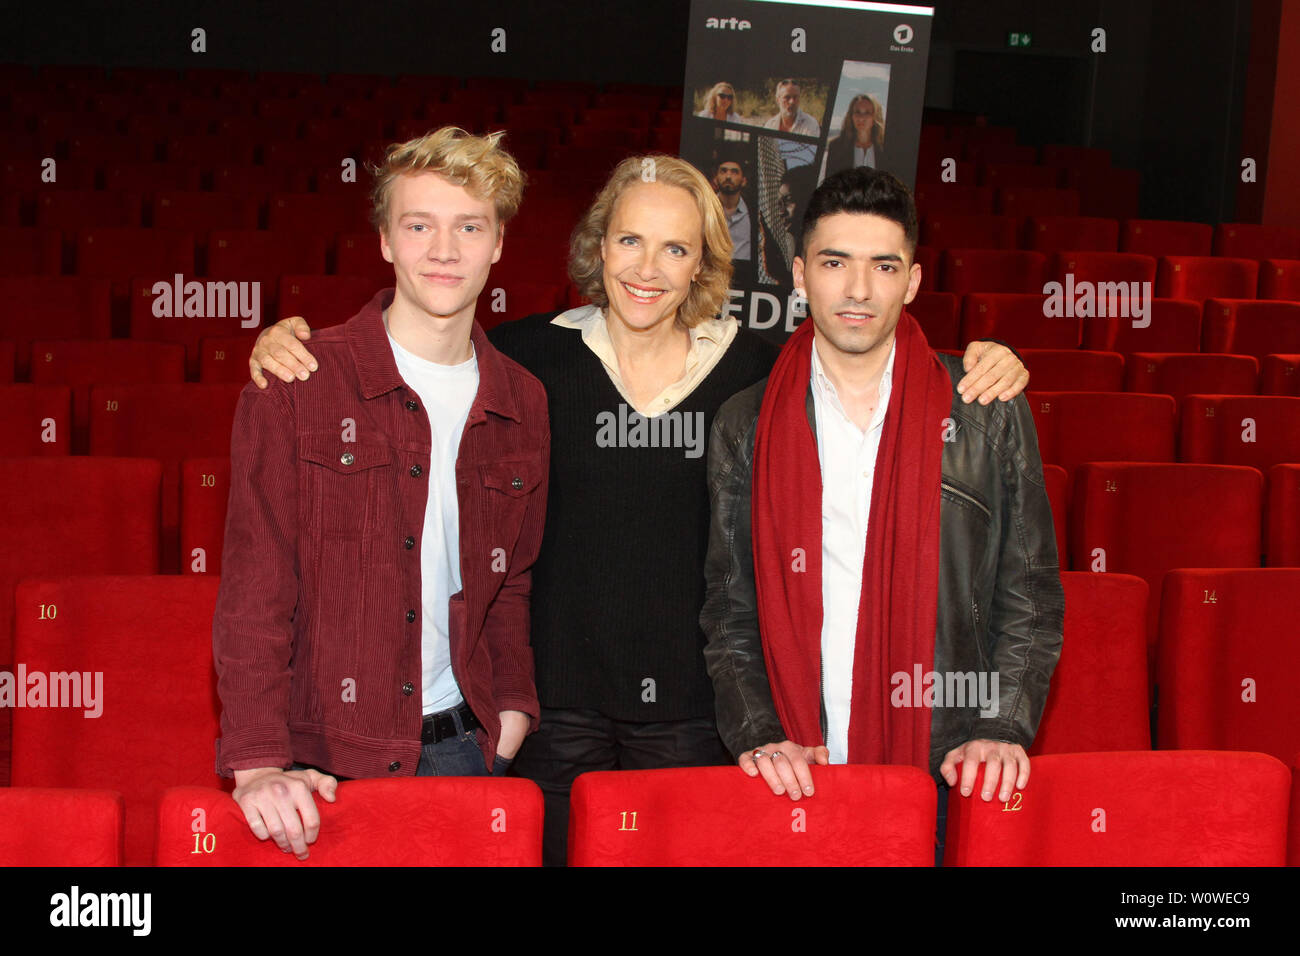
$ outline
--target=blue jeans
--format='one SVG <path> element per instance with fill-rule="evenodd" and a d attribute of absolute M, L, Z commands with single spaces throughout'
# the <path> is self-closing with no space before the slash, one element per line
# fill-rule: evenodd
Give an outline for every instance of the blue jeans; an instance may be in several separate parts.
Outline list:
<path fill-rule="evenodd" d="M 457 733 L 436 743 L 423 745 L 415 776 L 485 776 L 489 774 L 485 766 L 477 735 L 484 731 L 478 730 L 466 731 L 458 713 L 452 713 Z M 514 761 L 498 755 L 494 757 L 492 776 L 503 776 Z M 295 762 L 291 769 L 297 770 L 308 769 L 306 765 Z M 324 773 L 331 773 L 326 768 L 312 767 Z M 340 781 L 351 779 L 334 775 Z"/>

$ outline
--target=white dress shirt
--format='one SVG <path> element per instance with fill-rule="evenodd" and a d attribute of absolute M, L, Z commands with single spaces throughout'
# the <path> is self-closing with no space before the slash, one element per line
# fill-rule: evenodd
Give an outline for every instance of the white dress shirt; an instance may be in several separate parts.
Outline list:
<path fill-rule="evenodd" d="M 875 464 L 891 392 L 896 340 L 891 350 L 879 383 L 875 411 L 865 433 L 850 419 L 820 361 L 814 339 L 811 376 L 822 483 L 822 583 L 823 619 L 821 645 L 824 703 L 827 721 L 826 740 L 832 764 L 848 763 L 848 731 L 853 688 L 853 666 Z"/>

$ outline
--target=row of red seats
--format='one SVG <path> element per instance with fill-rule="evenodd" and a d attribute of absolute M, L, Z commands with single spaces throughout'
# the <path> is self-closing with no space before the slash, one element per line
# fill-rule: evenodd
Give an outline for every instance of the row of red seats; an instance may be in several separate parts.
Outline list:
<path fill-rule="evenodd" d="M 219 582 L 215 577 L 145 576 L 32 578 L 17 585 L 16 657 L 29 673 L 101 673 L 103 684 L 95 700 L 61 701 L 64 706 L 13 708 L 12 785 L 16 787 L 107 788 L 126 795 L 126 862 L 147 864 L 154 856 L 155 809 L 166 788 L 179 786 L 230 787 L 214 775 L 211 745 L 219 730 L 210 647 L 210 622 Z M 1184 750 L 1251 750 L 1290 762 L 1300 750 L 1300 704 L 1284 685 L 1300 664 L 1296 645 L 1277 621 L 1286 619 L 1291 590 L 1300 586 L 1300 569 L 1194 569 L 1171 572 L 1164 586 L 1158 723 L 1159 745 Z M 1035 774 L 1058 754 L 1150 749 L 1144 615 L 1146 584 L 1124 574 L 1063 573 L 1066 601 L 1065 640 L 1035 747 Z M 735 816 L 735 807 L 761 803 L 759 795 L 788 819 L 792 808 L 732 768 L 723 768 L 755 796 L 719 805 Z M 179 856 L 193 849 L 163 842 L 156 847 Z M 1254 694 L 1242 696 L 1243 678 L 1250 678 Z M 651 813 L 648 823 L 656 832 L 664 829 Z M 582 816 L 580 791 L 575 789 L 575 806 Z M 618 810 L 643 809 L 627 803 Z M 1033 800 L 1033 782 L 1024 799 Z M 837 791 L 819 791 L 818 800 Z"/>
<path fill-rule="evenodd" d="M 1300 866 L 1300 840 L 1286 832 L 1300 821 L 1300 773 L 1261 753 L 1165 751 L 1059 755 L 1034 760 L 1031 785 L 1005 804 L 948 794 L 945 866 Z M 817 795 L 793 808 L 732 767 L 589 773 L 577 778 L 571 795 L 569 862 L 576 866 L 930 866 L 937 796 L 929 776 L 912 767 L 849 765 L 812 769 Z M 158 799 L 153 864 L 166 866 L 540 866 L 543 811 L 541 791 L 528 779 L 423 778 L 344 782 L 334 803 L 319 801 L 322 829 L 305 862 L 253 837 L 239 808 L 224 791 L 201 787 L 168 787 Z M 122 793 L 108 790 L 11 788 L 0 791 L 0 866 L 117 866 L 123 863 L 127 813 Z M 1175 785 L 1181 797 L 1173 809 L 1152 797 Z M 1253 795 L 1249 805 L 1232 797 L 1244 789 Z"/>

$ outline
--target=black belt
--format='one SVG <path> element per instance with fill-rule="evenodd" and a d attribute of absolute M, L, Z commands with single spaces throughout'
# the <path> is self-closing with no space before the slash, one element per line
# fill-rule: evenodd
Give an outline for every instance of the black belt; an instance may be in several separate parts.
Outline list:
<path fill-rule="evenodd" d="M 473 713 L 468 704 L 463 703 L 459 707 L 424 716 L 422 723 L 421 744 L 432 744 L 459 734 L 454 716 L 458 714 L 461 719 L 461 725 L 466 733 L 483 726 Z"/>

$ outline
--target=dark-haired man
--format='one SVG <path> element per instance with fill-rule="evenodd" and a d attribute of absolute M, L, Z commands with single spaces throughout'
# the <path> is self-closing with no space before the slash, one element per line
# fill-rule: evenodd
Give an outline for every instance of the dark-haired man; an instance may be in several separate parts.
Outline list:
<path fill-rule="evenodd" d="M 700 620 L 710 640 L 705 653 L 714 682 L 720 733 L 743 770 L 796 800 L 814 792 L 808 763 L 897 763 L 918 765 L 940 779 L 940 842 L 947 784 L 972 794 L 983 762 L 982 799 L 1007 799 L 1030 778 L 1028 756 L 1061 644 L 1064 606 L 1053 526 L 1032 419 L 1026 401 L 966 405 L 954 385 L 962 376 L 961 360 L 935 354 L 904 307 L 916 295 L 922 271 L 913 259 L 917 237 L 915 205 L 905 186 L 889 173 L 859 167 L 830 177 L 814 193 L 804 218 L 801 254 L 794 262 L 794 285 L 806 297 L 811 318 L 790 338 L 768 379 L 734 396 L 718 411 L 708 454 L 713 513 L 707 566 L 708 598 Z"/>
<path fill-rule="evenodd" d="M 741 157 L 730 152 L 724 152 L 719 158 L 712 182 L 725 213 L 733 245 L 732 259 L 746 261 L 751 259 L 751 217 L 743 196 L 743 192 L 748 182 Z"/>

